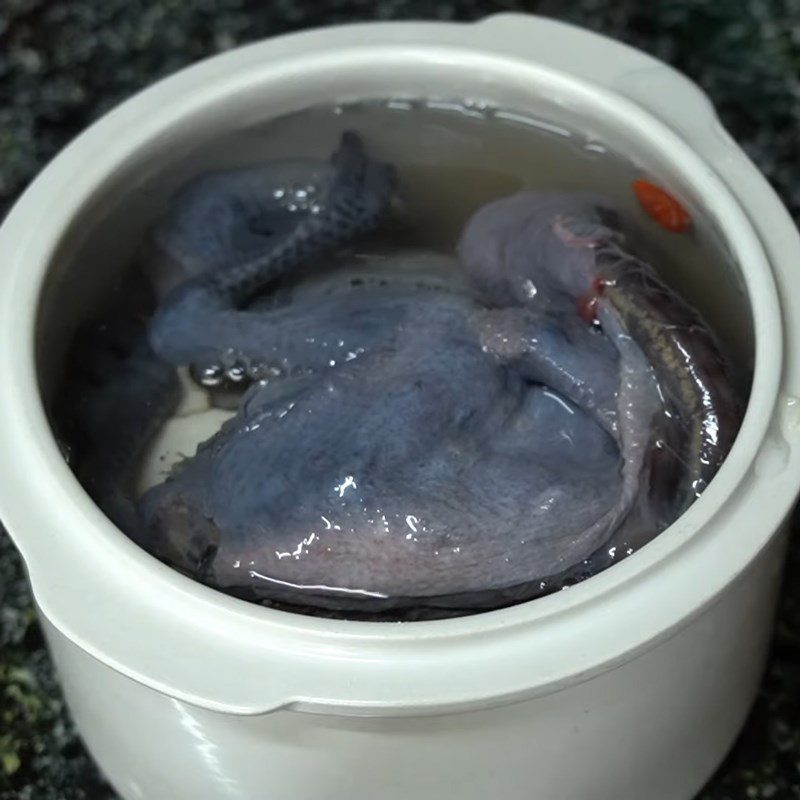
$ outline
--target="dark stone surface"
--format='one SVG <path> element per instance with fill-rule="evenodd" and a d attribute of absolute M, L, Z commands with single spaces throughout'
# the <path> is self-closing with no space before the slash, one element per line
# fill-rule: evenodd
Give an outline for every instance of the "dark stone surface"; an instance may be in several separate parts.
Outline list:
<path fill-rule="evenodd" d="M 765 172 L 795 214 L 800 208 L 800 155 L 796 144 L 800 118 L 800 0 L 663 0 L 652 4 L 634 0 L 543 0 L 536 2 L 461 0 L 273 0 L 264 3 L 253 0 L 0 0 L 0 216 L 48 158 L 106 109 L 144 85 L 206 55 L 251 40 L 303 27 L 353 20 L 414 18 L 471 20 L 499 10 L 527 10 L 570 20 L 634 44 L 682 68 L 711 94 L 727 126 Z M 76 737 L 44 649 L 19 560 L 5 534 L 0 531 L 0 800 L 109 800 L 113 798 Z M 800 547 L 795 546 L 790 558 L 775 643 L 759 700 L 742 738 L 722 769 L 702 794 L 702 800 L 800 799 L 800 598 L 795 577 L 800 573 Z"/>

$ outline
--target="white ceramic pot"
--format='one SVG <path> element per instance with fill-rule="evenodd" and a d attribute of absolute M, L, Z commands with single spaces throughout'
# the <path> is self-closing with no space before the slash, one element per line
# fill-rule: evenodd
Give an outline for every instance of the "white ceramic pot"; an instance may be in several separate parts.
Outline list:
<path fill-rule="evenodd" d="M 71 709 L 90 750 L 127 800 L 346 800 L 429 798 L 532 800 L 689 800 L 718 764 L 743 723 L 763 670 L 784 554 L 786 523 L 800 483 L 800 309 L 796 302 L 800 239 L 774 192 L 721 127 L 706 97 L 689 80 L 646 55 L 590 33 L 543 19 L 503 14 L 477 24 L 372 24 L 313 31 L 256 44 L 208 60 L 163 81 L 114 110 L 70 145 L 29 188 L 0 229 L 0 456 L 2 517 L 22 553 Z M 704 209 L 740 266 L 754 321 L 755 371 L 746 419 L 730 456 L 703 496 L 683 517 L 634 556 L 569 591 L 500 611 L 460 619 L 402 624 L 343 622 L 297 616 L 246 604 L 188 580 L 139 550 L 97 510 L 64 463 L 43 411 L 68 339 L 78 320 L 118 275 L 119 255 L 139 237 L 141 209 L 124 205 L 124 192 L 184 147 L 242 125 L 323 101 L 398 95 L 481 98 L 585 128 L 641 157 L 664 182 Z M 80 258 L 90 237 L 93 258 Z"/>

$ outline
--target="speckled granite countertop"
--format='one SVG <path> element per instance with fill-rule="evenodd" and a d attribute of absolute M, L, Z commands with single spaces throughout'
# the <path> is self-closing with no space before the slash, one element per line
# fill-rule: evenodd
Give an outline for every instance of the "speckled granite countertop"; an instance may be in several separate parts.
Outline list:
<path fill-rule="evenodd" d="M 714 99 L 725 123 L 772 181 L 796 215 L 800 209 L 800 80 L 800 0 L 661 0 L 657 4 L 628 0 L 546 0 L 539 2 L 459 0 L 197 0 L 0 0 L 0 217 L 39 168 L 73 136 L 105 110 L 144 85 L 206 55 L 243 42 L 299 28 L 352 20 L 416 18 L 473 20 L 493 11 L 526 10 L 569 20 L 629 42 L 678 66 L 701 84 Z M 76 736 L 55 681 L 34 614 L 19 559 L 5 534 L 0 530 L 0 800 L 111 800 L 115 795 L 105 785 Z M 790 558 L 775 643 L 759 700 L 743 736 L 729 759 L 701 796 L 702 800 L 800 799 L 800 544 L 796 544 Z"/>

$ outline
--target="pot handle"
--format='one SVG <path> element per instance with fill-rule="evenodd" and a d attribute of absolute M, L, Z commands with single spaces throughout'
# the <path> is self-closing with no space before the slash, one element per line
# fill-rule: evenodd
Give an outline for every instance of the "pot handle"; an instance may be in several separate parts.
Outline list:
<path fill-rule="evenodd" d="M 709 127 L 730 146 L 736 147 L 735 143 L 720 123 L 711 100 L 699 86 L 682 73 L 665 63 L 633 47 L 577 26 L 542 17 L 519 13 L 502 13 L 488 17 L 476 25 L 476 30 L 484 45 L 501 52 L 506 56 L 515 55 L 574 76 L 628 98 L 658 118 L 685 139 L 691 139 L 700 129 L 708 133 Z M 613 53 L 608 47 L 613 41 Z"/>

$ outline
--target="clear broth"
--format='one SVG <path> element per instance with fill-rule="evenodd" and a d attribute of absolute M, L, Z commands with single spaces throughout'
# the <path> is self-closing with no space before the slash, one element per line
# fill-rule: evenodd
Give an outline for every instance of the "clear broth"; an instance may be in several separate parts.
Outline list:
<path fill-rule="evenodd" d="M 740 394 L 746 394 L 752 370 L 749 306 L 736 268 L 710 225 L 705 223 L 703 210 L 687 204 L 693 223 L 688 231 L 678 234 L 664 230 L 641 209 L 632 190 L 633 180 L 650 177 L 646 168 L 612 149 L 610 145 L 548 121 L 484 105 L 437 101 L 389 100 L 310 108 L 230 135 L 194 150 L 137 190 L 140 200 L 163 214 L 176 190 L 189 179 L 206 171 L 262 164 L 273 160 L 299 158 L 328 159 L 342 132 L 351 128 L 362 135 L 373 157 L 394 164 L 399 173 L 400 225 L 379 244 L 388 248 L 394 244 L 452 252 L 468 218 L 485 203 L 526 188 L 594 191 L 605 196 L 634 223 L 633 250 L 656 268 L 664 280 L 699 309 L 719 338 Z M 185 378 L 183 402 L 176 415 L 153 442 L 136 483 L 139 492 L 161 481 L 175 462 L 194 451 L 196 445 L 214 433 L 230 413 L 212 406 L 206 393 Z"/>
<path fill-rule="evenodd" d="M 665 230 L 646 214 L 636 200 L 631 183 L 640 178 L 661 182 L 645 166 L 614 150 L 612 145 L 546 120 L 485 105 L 453 102 L 396 99 L 311 108 L 238 131 L 183 152 L 179 157 L 142 174 L 130 193 L 118 199 L 110 219 L 124 206 L 137 225 L 154 223 L 167 211 L 176 192 L 189 180 L 205 172 L 298 158 L 328 159 L 344 130 L 355 130 L 362 136 L 372 157 L 395 165 L 399 179 L 399 202 L 395 218 L 382 235 L 358 244 L 355 252 L 367 254 L 397 247 L 427 249 L 451 254 L 467 221 L 482 205 L 523 189 L 579 190 L 600 193 L 632 223 L 631 247 L 638 256 L 652 264 L 664 281 L 695 306 L 716 333 L 743 401 L 749 390 L 753 360 L 752 326 L 747 298 L 739 270 L 703 209 L 680 197 L 692 217 L 692 226 L 680 235 Z M 152 440 L 130 487 L 136 495 L 163 480 L 175 463 L 193 454 L 198 444 L 215 433 L 232 412 L 214 406 L 213 398 L 189 379 L 187 371 L 181 369 L 183 396 L 179 409 Z M 152 252 L 147 239 L 132 253 L 126 275 L 103 304 L 105 312 L 115 308 L 125 313 L 148 313 L 147 295 L 130 289 L 142 284 Z M 88 242 L 114 239 L 108 218 L 89 234 Z M 62 428 L 57 405 L 54 412 L 57 430 Z"/>

